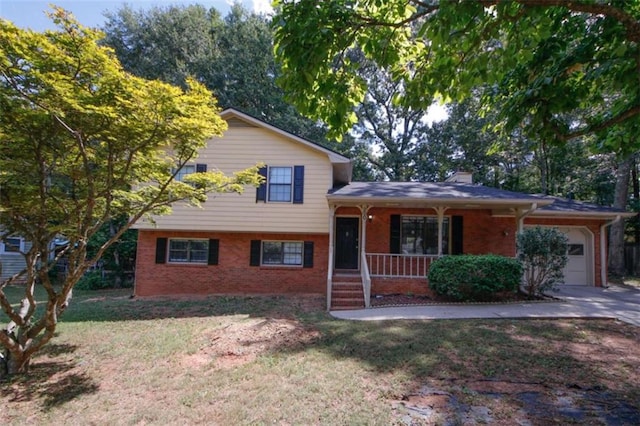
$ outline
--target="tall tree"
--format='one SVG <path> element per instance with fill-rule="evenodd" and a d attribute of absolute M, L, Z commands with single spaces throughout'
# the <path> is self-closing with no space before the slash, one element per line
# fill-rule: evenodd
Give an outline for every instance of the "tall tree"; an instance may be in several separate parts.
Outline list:
<path fill-rule="evenodd" d="M 138 78 L 124 71 L 110 49 L 98 45 L 102 33 L 82 26 L 63 10 L 55 8 L 51 17 L 60 29 L 43 33 L 20 29 L 6 20 L 0 20 L 0 207 L 1 240 L 13 235 L 23 237 L 32 244 L 22 254 L 27 265 L 24 270 L 0 284 L 0 306 L 10 321 L 0 333 L 0 375 L 26 372 L 33 355 L 54 337 L 59 319 L 70 303 L 73 288 L 82 275 L 137 220 L 146 215 L 169 213 L 172 202 L 183 201 L 198 205 L 210 191 L 242 191 L 244 184 L 255 184 L 258 180 L 256 167 L 229 177 L 214 171 L 193 174 L 182 182 L 176 180 L 177 173 L 212 136 L 220 135 L 226 124 L 219 116 L 215 100 L 207 89 L 193 80 L 187 80 L 185 90 L 165 83 Z M 129 219 L 89 257 L 88 242 L 106 222 L 123 216 Z M 54 286 L 48 274 L 56 260 L 63 255 L 68 258 L 68 273 L 60 286 Z M 25 282 L 22 300 L 10 301 L 3 289 L 17 279 Z M 64 250 L 56 252 L 51 243 L 60 234 L 70 241 Z M 40 310 L 34 293 L 38 285 L 47 293 L 44 307 Z"/>
<path fill-rule="evenodd" d="M 126 70 L 141 77 L 165 81 L 173 84 L 184 85 L 188 76 L 193 76 L 215 94 L 222 108 L 234 107 L 302 137 L 321 142 L 325 142 L 326 130 L 319 122 L 307 119 L 298 113 L 293 105 L 285 101 L 283 91 L 274 82 L 280 71 L 274 60 L 272 30 L 268 18 L 248 11 L 239 4 L 234 4 L 225 18 L 214 8 L 207 10 L 201 5 L 154 7 L 147 10 L 135 10 L 127 6 L 106 15 L 107 19 L 104 28 L 106 35 L 104 42 L 113 48 Z"/>
<path fill-rule="evenodd" d="M 528 137 L 543 135 L 561 140 L 593 133 L 601 134 L 616 126 L 627 127 L 640 121 L 640 93 L 638 56 L 640 52 L 640 2 L 578 0 L 569 2 L 562 0 L 514 0 L 436 1 L 400 0 L 376 1 L 329 0 L 319 3 L 313 0 L 280 0 L 275 2 L 276 52 L 283 68 L 281 83 L 292 101 L 305 113 L 325 120 L 338 137 L 357 120 L 353 110 L 365 97 L 366 81 L 356 73 L 358 65 L 348 57 L 351 48 L 361 49 L 366 58 L 383 67 L 390 68 L 395 79 L 404 83 L 405 91 L 397 100 L 407 105 L 428 107 L 435 97 L 458 100 L 470 95 L 477 86 L 485 84 L 495 88 L 495 92 L 485 98 L 489 105 L 500 105 L 499 113 L 509 129 L 522 124 Z M 639 146 L 636 139 L 624 143 Z"/>
<path fill-rule="evenodd" d="M 357 122 L 352 130 L 352 135 L 370 148 L 367 158 L 378 179 L 396 181 L 408 181 L 416 179 L 416 156 L 418 144 L 422 143 L 428 129 L 427 111 L 423 109 L 416 109 L 396 104 L 395 98 L 404 91 L 401 82 L 394 82 L 387 70 L 379 68 L 375 64 L 362 59 L 359 73 L 367 82 L 367 92 L 363 101 L 356 109 Z"/>

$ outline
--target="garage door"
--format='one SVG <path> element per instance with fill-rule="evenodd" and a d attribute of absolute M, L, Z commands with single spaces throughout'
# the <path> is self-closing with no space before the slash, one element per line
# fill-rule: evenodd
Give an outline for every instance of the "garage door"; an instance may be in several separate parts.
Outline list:
<path fill-rule="evenodd" d="M 559 228 L 568 238 L 568 262 L 564 270 L 564 284 L 573 285 L 592 285 L 590 275 L 591 241 L 590 235 L 584 228 Z"/>

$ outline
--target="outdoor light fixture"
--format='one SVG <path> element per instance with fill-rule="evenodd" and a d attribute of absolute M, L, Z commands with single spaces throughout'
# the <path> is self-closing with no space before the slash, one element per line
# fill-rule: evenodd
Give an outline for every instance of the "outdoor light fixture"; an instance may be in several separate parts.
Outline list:
<path fill-rule="evenodd" d="M 374 215 L 370 214 L 368 216 L 368 220 L 370 223 L 373 219 L 373 216 Z"/>

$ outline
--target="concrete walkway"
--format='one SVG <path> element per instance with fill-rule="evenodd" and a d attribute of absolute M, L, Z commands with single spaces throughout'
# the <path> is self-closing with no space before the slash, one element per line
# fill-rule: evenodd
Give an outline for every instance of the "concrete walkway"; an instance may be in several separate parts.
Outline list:
<path fill-rule="evenodd" d="M 337 311 L 330 311 L 331 315 L 336 318 L 348 320 L 385 320 L 408 319 L 468 319 L 491 318 L 611 318 L 626 322 L 640 327 L 640 290 L 632 287 L 613 285 L 607 288 L 603 288 L 580 286 L 561 286 L 559 291 L 551 291 L 550 295 L 561 300 L 557 301 L 507 304 L 449 305 L 439 305 L 387 307 L 357 310 Z"/>

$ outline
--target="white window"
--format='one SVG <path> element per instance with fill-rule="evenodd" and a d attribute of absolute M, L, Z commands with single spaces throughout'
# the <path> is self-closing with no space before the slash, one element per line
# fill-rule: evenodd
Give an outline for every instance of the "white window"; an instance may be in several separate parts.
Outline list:
<path fill-rule="evenodd" d="M 292 198 L 292 167 L 269 167 L 268 186 L 268 202 L 291 202 Z"/>
<path fill-rule="evenodd" d="M 4 239 L 4 241 L 0 244 L 0 248 L 2 253 L 19 253 L 24 250 L 24 239 L 17 237 L 9 237 Z"/>
<path fill-rule="evenodd" d="M 403 254 L 425 254 L 438 255 L 438 221 L 437 217 L 429 216 L 402 216 L 401 241 Z M 449 253 L 449 237 L 450 221 L 448 217 L 444 217 L 442 227 L 442 253 Z"/>
<path fill-rule="evenodd" d="M 262 241 L 262 265 L 287 265 L 302 266 L 303 262 L 303 242 L 266 241 Z"/>
<path fill-rule="evenodd" d="M 178 172 L 175 179 L 178 181 L 182 182 L 185 176 L 196 172 L 196 166 L 194 165 L 184 165 Z"/>
<path fill-rule="evenodd" d="M 209 241 L 205 239 L 169 239 L 169 262 L 182 263 L 207 263 L 209 247 Z"/>

